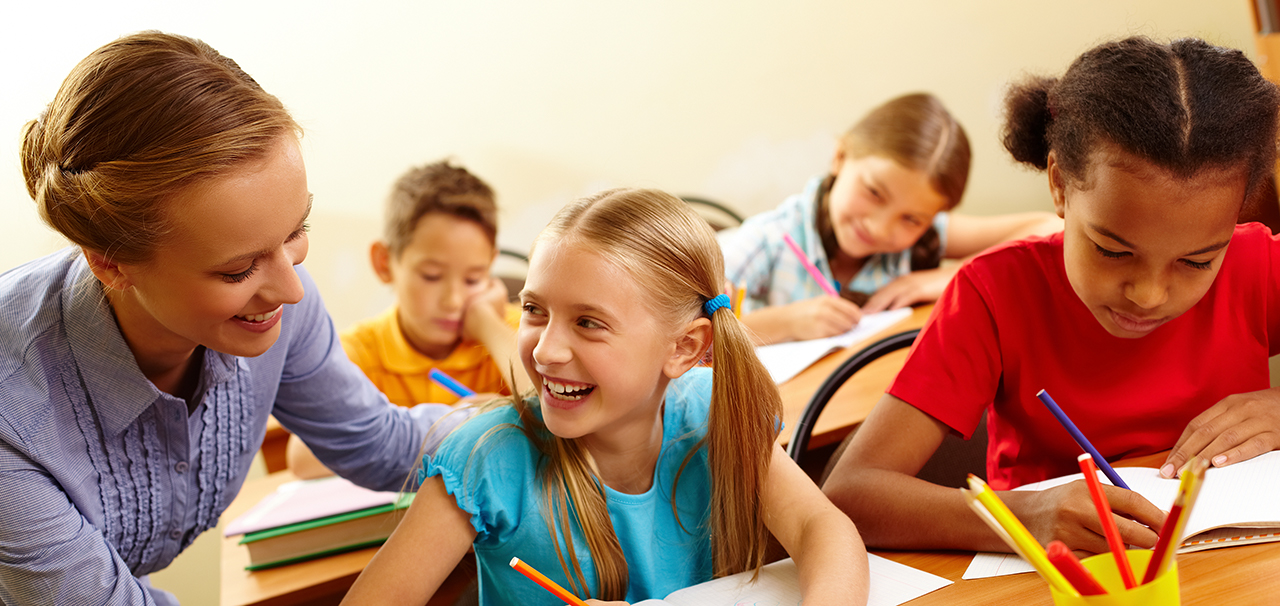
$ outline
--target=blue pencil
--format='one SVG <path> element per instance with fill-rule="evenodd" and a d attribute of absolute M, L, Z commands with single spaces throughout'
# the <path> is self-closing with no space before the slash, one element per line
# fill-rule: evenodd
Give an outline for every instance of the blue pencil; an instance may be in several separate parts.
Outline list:
<path fill-rule="evenodd" d="M 1046 391 L 1042 389 L 1037 396 L 1064 427 L 1083 450 L 1090 454 L 1099 467 L 1115 486 L 1128 490 L 1129 488 L 1114 470 L 1071 420 L 1067 416 Z"/>
<path fill-rule="evenodd" d="M 432 368 L 429 372 L 430 378 L 440 385 L 461 398 L 475 395 L 475 391 L 467 387 L 440 370 Z"/>

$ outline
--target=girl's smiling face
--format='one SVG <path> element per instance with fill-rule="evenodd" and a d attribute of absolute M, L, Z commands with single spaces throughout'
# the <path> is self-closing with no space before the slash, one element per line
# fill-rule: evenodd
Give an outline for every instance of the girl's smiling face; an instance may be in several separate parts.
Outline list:
<path fill-rule="evenodd" d="M 540 241 L 530 261 L 527 281 L 520 297 L 523 310 L 518 335 L 518 349 L 527 373 L 537 388 L 545 424 L 552 433 L 563 438 L 596 438 L 623 444 L 628 436 L 651 437 L 667 383 L 685 369 L 672 364 L 676 351 L 674 328 L 662 322 L 643 302 L 644 295 L 633 278 L 594 250 L 572 240 L 547 238 Z"/>
<path fill-rule="evenodd" d="M 1210 288 L 1220 268 L 1244 200 L 1247 179 L 1243 170 L 1206 170 L 1189 178 L 1180 178 L 1140 158 L 1108 144 L 1092 155 L 1085 183 L 1076 183 L 1065 176 L 1051 153 L 1048 172 L 1056 209 L 1065 220 L 1064 259 L 1067 277 L 1076 294 L 1109 333 L 1120 338 L 1141 338 L 1194 306 Z"/>
<path fill-rule="evenodd" d="M 902 251 L 914 245 L 932 223 L 935 215 L 946 208 L 947 199 L 933 188 L 924 172 L 907 168 L 888 158 L 872 155 L 855 159 L 840 151 L 833 162 L 836 176 L 829 193 L 827 208 L 840 252 L 852 258 L 861 259 L 877 253 Z"/>

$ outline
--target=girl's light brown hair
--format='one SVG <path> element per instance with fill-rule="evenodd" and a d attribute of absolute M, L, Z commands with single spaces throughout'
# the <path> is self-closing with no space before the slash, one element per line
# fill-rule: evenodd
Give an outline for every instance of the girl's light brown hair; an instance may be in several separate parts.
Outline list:
<path fill-rule="evenodd" d="M 970 144 L 964 130 L 936 96 L 926 93 L 913 93 L 894 98 L 873 109 L 845 133 L 841 140 L 841 147 L 845 154 L 853 158 L 872 156 L 886 157 L 906 168 L 922 172 L 927 176 L 933 189 L 947 200 L 946 211 L 955 208 L 960 202 L 966 186 L 971 162 Z"/>
<path fill-rule="evenodd" d="M 714 373 L 707 435 L 697 448 L 706 447 L 711 480 L 710 527 L 688 530 L 709 533 L 715 577 L 760 568 L 769 536 L 763 521 L 762 495 L 783 407 L 775 384 L 757 357 L 746 333 L 729 308 L 722 308 L 712 315 Z M 635 278 L 650 310 L 666 323 L 673 338 L 682 327 L 704 315 L 703 304 L 720 293 L 724 283 L 722 254 L 710 226 L 681 200 L 657 190 L 610 190 L 572 203 L 560 211 L 537 239 L 532 254 L 537 255 L 538 244 L 549 241 L 587 247 Z M 578 441 L 552 436 L 523 399 L 514 399 L 526 435 L 547 458 L 541 471 L 550 531 L 563 539 L 569 554 L 557 552 L 569 582 L 585 591 L 588 587 L 571 540 L 566 539 L 577 522 L 597 573 L 600 600 L 624 600 L 628 584 L 627 566 L 608 514 L 605 494 L 588 452 Z M 702 490 L 701 486 L 680 486 L 679 474 L 671 490 L 674 511 L 676 490 Z"/>
<path fill-rule="evenodd" d="M 146 262 L 170 229 L 166 216 L 166 202 L 187 187 L 264 158 L 284 135 L 296 135 L 301 131 L 282 105 L 231 60 L 197 39 L 157 32 L 141 32 L 104 45 L 77 64 L 41 116 L 24 127 L 20 158 L 26 185 L 44 221 L 75 244 L 120 263 Z"/>
<path fill-rule="evenodd" d="M 441 213 L 475 222 L 482 229 L 491 245 L 496 245 L 497 211 L 494 193 L 488 184 L 462 167 L 450 165 L 447 159 L 407 171 L 398 179 L 387 202 L 384 229 L 384 240 L 392 256 L 397 258 L 408 245 L 420 220 L 428 214 Z"/>

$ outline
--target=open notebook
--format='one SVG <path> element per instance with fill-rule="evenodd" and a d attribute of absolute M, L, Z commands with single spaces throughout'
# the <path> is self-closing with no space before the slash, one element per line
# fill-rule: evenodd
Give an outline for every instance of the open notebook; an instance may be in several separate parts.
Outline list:
<path fill-rule="evenodd" d="M 854 329 L 841 335 L 820 339 L 782 343 L 757 347 L 756 351 L 759 358 L 766 367 L 776 383 L 780 384 L 790 379 L 831 352 L 852 346 L 909 317 L 913 311 L 910 307 L 865 315 Z"/>
<path fill-rule="evenodd" d="M 1194 508 L 1186 524 L 1185 537 L 1176 553 L 1185 553 L 1216 548 L 1265 542 L 1280 541 L 1280 451 L 1273 451 L 1250 460 L 1225 467 L 1209 469 Z M 1178 489 L 1179 479 L 1161 479 L 1156 469 L 1140 467 L 1120 467 L 1115 469 L 1129 487 L 1166 512 L 1172 504 Z M 1032 571 L 1031 566 L 1017 556 L 1010 554 L 977 554 L 963 578 L 979 578 Z M 1023 486 L 1017 490 L 1042 490 L 1083 478 L 1080 473 Z M 1100 480 L 1110 483 L 1101 473 Z"/>
<path fill-rule="evenodd" d="M 763 566 L 757 583 L 750 583 L 751 573 L 742 573 L 718 579 L 673 592 L 662 600 L 655 599 L 638 602 L 632 606 L 736 606 L 740 605 L 797 606 L 801 603 L 798 577 L 795 564 L 790 558 Z M 869 558 L 871 586 L 868 606 L 897 606 L 951 584 L 949 580 L 870 554 Z"/>

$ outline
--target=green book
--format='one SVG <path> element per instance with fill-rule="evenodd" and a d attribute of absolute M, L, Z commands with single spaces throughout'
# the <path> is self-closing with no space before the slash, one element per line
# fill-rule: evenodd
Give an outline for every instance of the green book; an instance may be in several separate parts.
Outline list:
<path fill-rule="evenodd" d="M 395 503 L 279 526 L 245 534 L 239 542 L 248 549 L 250 562 L 245 570 L 258 570 L 378 545 L 384 542 L 394 530 L 403 512 L 413 501 L 415 493 L 404 493 Z"/>

